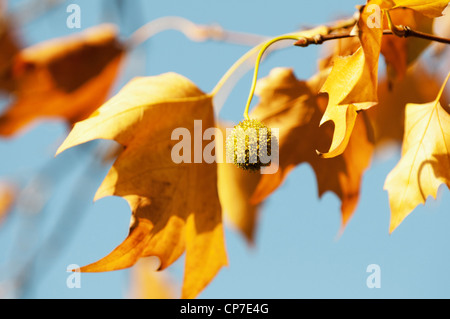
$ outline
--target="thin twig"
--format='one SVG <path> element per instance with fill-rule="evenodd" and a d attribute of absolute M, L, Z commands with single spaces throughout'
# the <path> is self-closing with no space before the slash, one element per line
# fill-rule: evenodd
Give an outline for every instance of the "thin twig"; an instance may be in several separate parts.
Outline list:
<path fill-rule="evenodd" d="M 390 15 L 389 10 L 384 10 L 387 19 L 389 30 L 395 35 L 399 37 L 411 37 L 411 36 L 424 39 L 442 43 L 450 44 L 450 39 L 448 39 L 418 31 L 412 29 L 409 26 L 397 25 L 394 24 Z"/>
<path fill-rule="evenodd" d="M 402 32 L 397 33 L 390 30 L 383 31 L 383 35 L 394 35 L 400 37 L 415 37 L 437 42 L 448 44 L 450 44 L 450 39 L 437 36 L 413 30 L 410 27 L 398 26 L 396 27 L 402 27 Z M 313 37 L 309 38 L 302 38 L 293 44 L 296 46 L 306 47 L 313 44 L 319 45 L 327 41 L 358 36 L 357 34 L 352 34 L 350 31 L 345 33 L 340 33 L 324 35 L 319 34 Z"/>
<path fill-rule="evenodd" d="M 403 28 L 404 33 L 400 35 L 401 34 L 393 33 L 396 35 L 402 37 L 415 37 L 437 42 L 448 44 L 450 44 L 450 39 L 441 37 L 435 35 L 424 33 L 423 32 L 414 30 L 407 26 L 399 26 L 397 27 Z"/>

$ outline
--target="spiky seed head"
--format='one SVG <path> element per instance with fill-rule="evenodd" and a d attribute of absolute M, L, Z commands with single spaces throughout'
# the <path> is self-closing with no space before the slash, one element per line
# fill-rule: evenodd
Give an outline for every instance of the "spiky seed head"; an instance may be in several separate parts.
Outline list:
<path fill-rule="evenodd" d="M 227 136 L 226 143 L 227 161 L 232 160 L 236 166 L 244 170 L 255 171 L 259 170 L 261 167 L 271 165 L 270 161 L 262 160 L 262 156 L 271 156 L 271 147 L 276 137 L 272 135 L 271 129 L 269 128 L 259 121 L 254 119 L 250 119 L 242 121 L 234 127 L 230 134 Z"/>

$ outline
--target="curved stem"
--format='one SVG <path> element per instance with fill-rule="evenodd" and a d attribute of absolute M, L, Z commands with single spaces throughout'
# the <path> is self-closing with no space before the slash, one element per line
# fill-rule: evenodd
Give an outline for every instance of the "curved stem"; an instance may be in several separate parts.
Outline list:
<path fill-rule="evenodd" d="M 212 96 L 216 95 L 231 76 L 235 71 L 260 49 L 263 44 L 254 47 L 248 51 L 235 62 L 227 71 L 222 77 L 213 89 L 210 94 Z"/>
<path fill-rule="evenodd" d="M 256 86 L 259 67 L 260 62 L 263 55 L 268 48 L 268 47 L 277 42 L 283 40 L 293 40 L 298 41 L 300 37 L 293 34 L 291 35 L 283 35 L 272 39 L 263 44 L 257 57 L 254 72 L 252 84 L 247 102 L 244 113 L 244 117 L 247 121 L 249 118 L 248 114 L 250 105 L 253 97 Z"/>
<path fill-rule="evenodd" d="M 399 35 L 398 32 L 401 31 L 397 29 L 396 26 L 393 22 L 389 13 L 389 10 L 384 9 L 383 12 L 387 19 L 389 30 L 391 30 L 395 35 Z"/>
<path fill-rule="evenodd" d="M 448 81 L 449 81 L 450 76 L 450 72 L 449 72 L 446 77 L 441 87 L 436 99 L 436 103 L 437 101 L 438 103 L 441 98 Z"/>

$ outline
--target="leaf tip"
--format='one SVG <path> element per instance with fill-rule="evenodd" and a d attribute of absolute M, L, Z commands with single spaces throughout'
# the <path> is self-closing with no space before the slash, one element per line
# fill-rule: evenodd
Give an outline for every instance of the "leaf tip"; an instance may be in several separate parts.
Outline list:
<path fill-rule="evenodd" d="M 57 150 L 54 156 L 55 157 L 56 157 L 62 153 L 62 151 L 63 153 L 65 149 L 64 149 L 60 146 Z"/>
<path fill-rule="evenodd" d="M 346 144 L 344 147 L 339 147 L 324 153 L 317 150 L 316 149 L 316 154 L 321 158 L 327 159 L 336 157 L 341 155 L 345 149 Z"/>
<path fill-rule="evenodd" d="M 315 150 L 316 154 L 317 155 L 322 158 L 324 157 L 324 153 L 321 152 L 317 150 Z"/>
<path fill-rule="evenodd" d="M 67 137 L 59 147 L 56 152 L 54 156 L 56 157 L 68 149 L 72 147 L 71 143 L 68 142 L 68 138 Z"/>

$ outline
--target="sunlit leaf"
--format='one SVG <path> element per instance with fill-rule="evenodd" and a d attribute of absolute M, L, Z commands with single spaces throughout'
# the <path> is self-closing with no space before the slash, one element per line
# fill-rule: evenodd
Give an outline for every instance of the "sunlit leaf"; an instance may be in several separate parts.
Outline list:
<path fill-rule="evenodd" d="M 439 103 L 445 83 L 436 99 L 430 103 L 422 104 L 410 104 L 406 105 L 405 128 L 401 159 L 397 165 L 389 174 L 385 183 L 385 188 L 388 192 L 391 210 L 390 232 L 394 231 L 405 218 L 420 204 L 424 204 L 429 196 L 436 197 L 439 186 L 443 184 L 450 188 L 450 112 Z"/>
<path fill-rule="evenodd" d="M 448 6 L 449 2 L 448 0 L 425 0 L 427 1 L 421 0 L 392 0 L 395 4 L 394 8 L 403 7 L 407 7 L 412 9 L 416 11 L 429 17 L 437 17 L 441 16 L 444 9 Z"/>
<path fill-rule="evenodd" d="M 378 90 L 379 102 L 377 106 L 367 110 L 373 128 L 376 145 L 381 146 L 392 143 L 402 143 L 404 132 L 405 108 L 407 103 L 422 104 L 434 99 L 436 93 L 442 84 L 438 82 L 438 77 L 426 69 L 425 66 L 418 63 L 409 69 L 402 79 L 398 79 L 392 82 L 384 76 L 380 81 Z M 449 97 L 443 96 L 444 106 Z"/>
<path fill-rule="evenodd" d="M 362 11 L 357 26 L 358 33 L 361 47 L 355 51 L 352 55 L 343 57 L 338 56 L 334 60 L 332 71 L 320 91 L 329 95 L 328 105 L 320 123 L 321 125 L 328 121 L 334 122 L 334 130 L 333 139 L 329 150 L 321 155 L 327 158 L 334 157 L 341 154 L 346 148 L 353 130 L 356 120 L 358 111 L 367 109 L 373 106 L 377 103 L 378 68 L 378 61 L 381 47 L 382 31 L 381 27 L 376 27 L 366 24 L 370 17 L 373 13 L 371 4 L 382 6 L 382 1 L 369 1 Z M 383 22 L 383 15 L 379 16 L 381 26 Z"/>
<path fill-rule="evenodd" d="M 168 73 L 159 76 L 139 78 L 132 81 L 87 119 L 76 124 L 58 152 L 82 143 L 97 139 L 107 139 L 114 140 L 126 148 L 118 157 L 96 194 L 96 200 L 108 196 L 120 196 L 127 200 L 133 213 L 129 236 L 109 255 L 97 262 L 82 268 L 82 271 L 93 272 L 121 269 L 132 266 L 139 258 L 147 256 L 158 256 L 161 261 L 161 269 L 166 269 L 186 251 L 185 270 L 182 298 L 192 298 L 197 296 L 227 262 L 222 225 L 221 209 L 217 188 L 217 164 L 202 161 L 182 162 L 178 164 L 172 159 L 172 150 L 177 143 L 189 143 L 182 153 L 188 152 L 196 158 L 195 151 L 200 146 L 203 150 L 209 142 L 200 140 L 192 143 L 184 135 L 181 142 L 172 139 L 172 133 L 177 129 L 202 137 L 205 129 L 214 127 L 214 116 L 211 96 L 202 92 L 189 80 L 177 74 Z M 195 126 L 194 120 L 202 120 L 202 128 Z"/>

